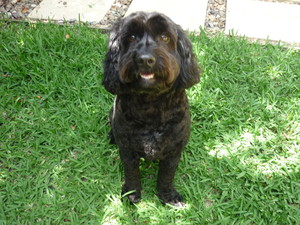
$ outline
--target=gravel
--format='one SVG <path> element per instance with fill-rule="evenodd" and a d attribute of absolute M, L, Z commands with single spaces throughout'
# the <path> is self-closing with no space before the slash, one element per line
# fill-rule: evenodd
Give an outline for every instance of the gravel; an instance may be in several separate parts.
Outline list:
<path fill-rule="evenodd" d="M 209 33 L 214 34 L 225 31 L 226 17 L 226 10 L 227 0 L 208 0 L 208 4 L 207 9 L 205 25 L 204 27 Z M 15 20 L 19 20 L 27 17 L 29 14 L 42 0 L 0 0 L 0 17 L 2 17 Z M 126 12 L 132 1 L 133 0 L 115 0 L 109 11 L 101 21 L 97 23 L 90 23 L 90 26 L 93 27 L 103 29 L 108 29 L 115 21 L 124 16 Z M 292 4 L 296 4 L 300 5 L 300 0 L 262 0 L 260 1 L 275 2 L 282 2 Z M 71 20 L 67 23 L 71 24 L 76 22 L 76 20 Z M 56 21 L 59 23 L 64 23 L 64 21 Z"/>
<path fill-rule="evenodd" d="M 0 0 L 0 16 L 8 19 L 19 20 L 26 18 L 29 14 L 42 0 Z M 223 32 L 225 29 L 226 3 L 227 0 L 209 0 L 208 5 L 206 18 L 205 29 L 212 33 Z M 110 27 L 116 21 L 121 17 L 123 17 L 125 14 L 132 1 L 133 0 L 115 0 L 109 11 L 102 20 L 98 23 L 90 23 L 91 27 L 106 29 Z M 73 21 L 66 21 L 70 24 L 77 22 L 72 20 Z M 63 23 L 65 21 L 56 21 L 59 23 Z"/>
<path fill-rule="evenodd" d="M 42 0 L 0 0 L 0 15 L 5 18 L 13 19 L 17 20 L 22 19 L 28 16 L 29 14 Z"/>
<path fill-rule="evenodd" d="M 209 32 L 213 34 L 214 34 L 225 31 L 226 15 L 226 8 L 227 0 L 208 0 L 208 3 L 206 15 L 205 27 L 204 28 Z"/>
<path fill-rule="evenodd" d="M 119 18 L 124 16 L 132 1 L 133 0 L 116 0 L 113 4 L 108 12 L 105 16 L 99 24 L 105 27 L 111 27 Z"/>

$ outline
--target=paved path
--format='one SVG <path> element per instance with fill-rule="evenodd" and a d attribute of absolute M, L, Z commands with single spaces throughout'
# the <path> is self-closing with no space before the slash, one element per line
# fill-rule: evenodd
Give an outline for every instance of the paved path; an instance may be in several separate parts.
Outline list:
<path fill-rule="evenodd" d="M 48 20 L 46 19 L 57 20 L 77 20 L 80 18 L 81 21 L 88 22 L 92 22 L 101 21 L 110 8 L 114 1 L 115 0 L 83 0 L 85 1 L 79 0 L 43 0 L 29 15 L 28 17 L 34 19 L 43 19 Z"/>
<path fill-rule="evenodd" d="M 248 0 L 228 0 L 227 5 L 226 30 L 227 34 L 231 30 L 239 32 L 238 34 L 247 36 L 247 37 L 264 39 L 268 38 L 271 40 L 281 40 L 290 43 L 300 43 L 300 5 L 294 4 L 279 3 Z"/>
<path fill-rule="evenodd" d="M 293 0 L 294 4 L 267 2 L 255 0 L 227 0 L 226 24 L 225 33 L 233 32 L 243 36 L 262 39 L 279 40 L 290 43 L 295 43 L 300 44 L 300 0 Z M 76 20 L 80 17 L 80 21 L 97 22 L 101 21 L 115 0 L 43 0 L 40 5 L 36 7 L 28 17 L 33 19 Z M 200 26 L 204 27 L 206 15 L 207 4 L 208 0 L 133 0 L 126 14 L 136 11 L 144 10 L 145 11 L 156 11 L 165 13 L 186 30 L 198 32 Z"/>
<path fill-rule="evenodd" d="M 176 23 L 180 24 L 185 30 L 194 31 L 199 31 L 200 26 L 204 27 L 205 21 L 207 4 L 208 0 L 150 0 L 133 0 L 126 14 L 127 15 L 133 12 L 138 11 L 158 11 L 163 13 L 167 15 Z"/>

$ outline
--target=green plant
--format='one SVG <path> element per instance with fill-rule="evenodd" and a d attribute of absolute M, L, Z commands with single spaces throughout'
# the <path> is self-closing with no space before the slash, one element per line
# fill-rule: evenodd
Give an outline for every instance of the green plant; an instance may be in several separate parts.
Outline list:
<path fill-rule="evenodd" d="M 156 163 L 142 161 L 143 200 L 140 204 L 133 206 L 120 201 L 122 174 L 117 148 L 108 143 L 108 114 L 114 98 L 101 87 L 102 63 L 107 47 L 107 35 L 83 25 L 63 26 L 48 24 L 9 23 L 0 21 L 0 201 L 0 223 L 5 224 L 183 224 L 297 224 L 300 219 L 300 186 L 299 182 L 300 150 L 300 55 L 298 51 L 268 44 L 264 45 L 249 42 L 243 38 L 220 36 L 208 38 L 203 31 L 200 36 L 191 36 L 194 48 L 204 72 L 200 84 L 188 90 L 192 119 L 192 134 L 177 173 L 176 184 L 186 200 L 186 208 L 176 209 L 162 206 L 155 194 Z"/>

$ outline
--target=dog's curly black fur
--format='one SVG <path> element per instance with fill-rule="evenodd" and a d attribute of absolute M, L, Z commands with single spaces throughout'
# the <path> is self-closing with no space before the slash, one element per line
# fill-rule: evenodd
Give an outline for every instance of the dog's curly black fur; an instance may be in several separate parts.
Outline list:
<path fill-rule="evenodd" d="M 161 13 L 153 13 L 137 12 L 121 20 L 115 24 L 110 34 L 109 49 L 104 62 L 104 76 L 103 83 L 107 91 L 116 95 L 110 118 L 112 131 L 111 135 L 112 141 L 119 146 L 121 159 L 125 169 L 125 182 L 122 189 L 122 194 L 131 191 L 135 191 L 127 196 L 133 204 L 141 200 L 141 185 L 139 171 L 139 162 L 141 157 L 151 160 L 159 160 L 159 169 L 157 181 L 158 196 L 162 202 L 174 205 L 180 205 L 183 200 L 181 196 L 174 188 L 173 181 L 176 169 L 180 160 L 182 150 L 188 141 L 190 130 L 190 118 L 188 101 L 185 90 L 200 81 L 200 70 L 193 53 L 191 43 L 180 26 L 175 24 L 171 19 Z"/>

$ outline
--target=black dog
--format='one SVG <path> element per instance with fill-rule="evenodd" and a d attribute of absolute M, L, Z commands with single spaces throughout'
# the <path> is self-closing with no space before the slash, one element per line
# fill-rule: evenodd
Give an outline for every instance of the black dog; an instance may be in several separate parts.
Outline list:
<path fill-rule="evenodd" d="M 132 191 L 127 196 L 132 203 L 140 202 L 141 196 L 141 186 L 139 170 L 140 157 L 150 160 L 159 160 L 159 169 L 157 181 L 158 196 L 163 203 L 179 206 L 183 200 L 181 196 L 174 188 L 173 181 L 176 169 L 180 160 L 182 150 L 188 141 L 190 130 L 190 118 L 188 101 L 185 90 L 200 81 L 200 70 L 193 53 L 191 43 L 179 25 L 177 25 L 169 18 L 163 14 L 139 12 L 124 18 L 115 24 L 110 35 L 109 49 L 104 64 L 104 76 L 103 83 L 107 91 L 116 95 L 110 118 L 112 130 L 111 135 L 112 140 L 119 146 L 121 159 L 125 169 L 125 183 L 122 189 L 122 194 Z"/>

